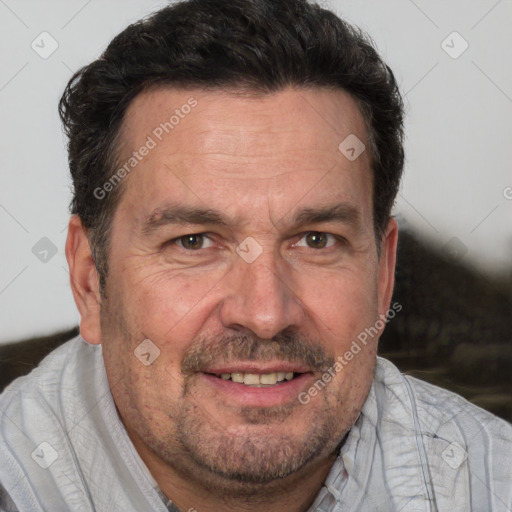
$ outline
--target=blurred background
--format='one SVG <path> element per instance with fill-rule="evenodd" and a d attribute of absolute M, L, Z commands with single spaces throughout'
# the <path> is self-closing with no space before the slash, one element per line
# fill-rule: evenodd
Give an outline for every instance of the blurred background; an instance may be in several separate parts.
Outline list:
<path fill-rule="evenodd" d="M 369 33 L 398 79 L 407 105 L 405 173 L 395 210 L 401 229 L 395 298 L 404 308 L 389 324 L 381 341 L 380 352 L 394 361 L 402 370 L 457 391 L 476 403 L 512 420 L 512 166 L 510 157 L 512 108 L 512 0 L 334 0 L 319 2 Z M 72 73 L 99 56 L 113 36 L 129 24 L 168 2 L 145 0 L 0 0 L 0 122 L 0 231 L 2 238 L 0 258 L 0 344 L 5 345 L 1 361 L 14 365 L 8 344 L 29 338 L 47 336 L 51 343 L 64 340 L 78 323 L 77 311 L 70 291 L 64 249 L 71 194 L 64 140 L 57 112 L 58 100 Z M 36 345 L 31 345 L 31 357 L 38 359 Z"/>

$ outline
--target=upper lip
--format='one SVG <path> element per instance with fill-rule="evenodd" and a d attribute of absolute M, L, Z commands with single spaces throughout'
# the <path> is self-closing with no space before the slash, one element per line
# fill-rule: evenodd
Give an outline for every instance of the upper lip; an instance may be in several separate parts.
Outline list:
<path fill-rule="evenodd" d="M 265 363 L 257 363 L 253 361 L 245 361 L 247 362 L 230 363 L 213 367 L 203 370 L 203 373 L 219 374 L 236 373 L 269 374 L 270 373 L 285 372 L 302 373 L 311 372 L 311 369 L 306 366 L 295 363 L 282 361 Z"/>

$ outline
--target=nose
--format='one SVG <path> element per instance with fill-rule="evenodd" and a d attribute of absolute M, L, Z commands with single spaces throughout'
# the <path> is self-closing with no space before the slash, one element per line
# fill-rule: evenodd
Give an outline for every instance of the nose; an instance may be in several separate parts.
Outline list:
<path fill-rule="evenodd" d="M 279 266 L 273 255 L 263 253 L 257 260 L 251 263 L 247 263 L 240 258 L 236 263 L 224 282 L 225 290 L 225 295 L 220 308 L 220 319 L 224 327 L 238 331 L 249 330 L 262 339 L 271 339 L 285 329 L 297 329 L 302 323 L 305 316 L 301 302 L 296 294 L 291 270 L 287 270 L 284 263 Z"/>

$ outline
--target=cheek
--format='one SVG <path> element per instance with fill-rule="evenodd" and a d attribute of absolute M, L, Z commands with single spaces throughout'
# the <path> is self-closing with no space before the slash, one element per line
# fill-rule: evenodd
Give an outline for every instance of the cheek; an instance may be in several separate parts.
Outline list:
<path fill-rule="evenodd" d="M 183 385 L 179 369 L 183 351 L 186 347 L 186 343 L 179 345 L 177 336 L 170 347 L 165 348 L 158 338 L 168 329 L 151 322 L 151 316 L 137 307 L 142 300 L 150 310 L 152 302 L 144 300 L 144 292 L 138 288 L 131 297 L 131 301 L 127 301 L 118 294 L 110 294 L 109 304 L 104 311 L 104 322 L 105 340 L 103 344 L 104 359 L 111 390 L 118 408 L 121 412 L 124 420 L 131 425 L 144 425 L 143 429 L 153 422 L 157 425 L 164 424 L 169 412 L 176 413 L 176 397 L 181 396 Z M 155 343 L 147 345 L 146 338 Z M 144 354 L 149 354 L 148 358 L 144 360 Z"/>
<path fill-rule="evenodd" d="M 206 274 L 188 272 L 178 273 L 167 270 L 163 270 L 144 275 L 134 275 L 129 279 L 125 279 L 123 283 L 125 308 L 130 312 L 131 323 L 136 326 L 140 332 L 160 345 L 177 339 L 182 340 L 184 345 L 196 336 L 211 312 L 214 301 L 212 287 L 223 276 L 218 272 Z"/>
<path fill-rule="evenodd" d="M 353 338 L 366 328 L 375 322 L 378 307 L 377 296 L 377 285 L 375 279 L 367 278 L 372 274 L 357 274 L 343 270 L 323 278 L 320 285 L 317 279 L 310 277 L 303 277 L 301 300 L 306 310 L 309 310 L 313 321 L 323 334 L 323 338 L 334 340 L 334 348 L 338 353 L 342 351 L 348 340 Z"/>
<path fill-rule="evenodd" d="M 314 322 L 314 334 L 334 356 L 337 363 L 331 370 L 331 375 L 324 375 L 329 382 L 327 393 L 318 393 L 328 407 L 339 407 L 341 402 L 361 405 L 372 379 L 378 338 L 367 335 L 369 328 L 375 324 L 378 308 L 376 280 L 357 274 L 340 272 L 323 282 L 328 283 L 327 287 L 317 289 L 306 302 Z"/>

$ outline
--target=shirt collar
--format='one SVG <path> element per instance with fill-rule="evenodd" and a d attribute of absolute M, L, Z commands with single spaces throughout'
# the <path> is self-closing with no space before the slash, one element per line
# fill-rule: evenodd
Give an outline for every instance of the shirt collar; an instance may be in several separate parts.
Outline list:
<path fill-rule="evenodd" d="M 308 512 L 324 511 L 329 512 L 334 509 L 335 504 L 340 502 L 344 487 L 349 477 L 353 472 L 357 453 L 361 447 L 360 445 L 363 436 L 367 442 L 368 432 L 376 432 L 373 428 L 368 429 L 369 426 L 376 426 L 379 415 L 375 389 L 375 379 L 374 377 L 369 393 L 358 418 L 348 433 L 345 440 L 340 449 L 339 455 L 330 470 L 322 487 Z M 363 427 L 366 435 L 362 436 Z"/>

